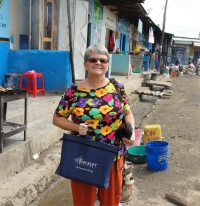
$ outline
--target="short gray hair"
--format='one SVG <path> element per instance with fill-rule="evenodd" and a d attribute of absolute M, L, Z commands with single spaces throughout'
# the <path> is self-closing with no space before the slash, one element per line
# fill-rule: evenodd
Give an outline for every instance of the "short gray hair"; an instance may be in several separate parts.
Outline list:
<path fill-rule="evenodd" d="M 88 59 L 91 53 L 93 53 L 102 54 L 107 56 L 108 60 L 110 59 L 110 56 L 108 51 L 105 47 L 101 45 L 95 44 L 96 45 L 89 46 L 86 50 L 84 56 L 84 61 L 85 63 Z"/>

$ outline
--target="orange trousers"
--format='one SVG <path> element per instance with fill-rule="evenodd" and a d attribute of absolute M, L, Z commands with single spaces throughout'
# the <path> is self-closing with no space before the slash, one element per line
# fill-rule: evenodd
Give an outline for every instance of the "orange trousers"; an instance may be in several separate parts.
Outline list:
<path fill-rule="evenodd" d="M 100 206 L 117 206 L 120 202 L 120 196 L 122 192 L 122 168 L 124 161 L 124 156 L 117 161 L 117 173 L 116 170 L 116 163 L 113 163 L 110 174 L 109 185 L 110 186 L 106 189 L 102 188 L 98 188 L 84 183 L 71 180 L 71 186 L 73 198 L 74 206 L 94 206 L 94 203 L 97 195 L 98 199 L 100 203 Z"/>

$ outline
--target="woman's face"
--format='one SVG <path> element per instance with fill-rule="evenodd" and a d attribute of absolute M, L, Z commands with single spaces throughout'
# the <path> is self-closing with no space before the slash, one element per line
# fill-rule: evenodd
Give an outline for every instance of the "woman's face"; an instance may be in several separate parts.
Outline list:
<path fill-rule="evenodd" d="M 86 62 L 84 62 L 85 69 L 88 71 L 88 75 L 98 75 L 100 76 L 105 75 L 106 71 L 107 73 L 108 67 L 108 60 L 107 56 L 103 54 L 91 53 Z"/>

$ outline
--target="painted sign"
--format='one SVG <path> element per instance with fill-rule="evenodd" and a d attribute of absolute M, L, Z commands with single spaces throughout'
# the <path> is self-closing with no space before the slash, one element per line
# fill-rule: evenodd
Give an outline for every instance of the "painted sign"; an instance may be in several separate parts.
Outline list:
<path fill-rule="evenodd" d="M 100 22 L 100 17 L 101 5 L 99 3 L 95 2 L 94 3 L 94 21 L 98 23 Z"/>
<path fill-rule="evenodd" d="M 151 26 L 149 29 L 149 41 L 150 43 L 154 43 L 154 37 L 153 28 Z"/>
<path fill-rule="evenodd" d="M 94 36 L 94 44 L 99 44 L 101 40 L 101 25 L 96 23 L 95 27 Z"/>
<path fill-rule="evenodd" d="M 138 23 L 138 33 L 139 31 L 142 35 L 143 23 L 139 18 Z"/>
<path fill-rule="evenodd" d="M 10 0 L 0 0 L 0 38 L 10 38 Z"/>
<path fill-rule="evenodd" d="M 200 42 L 193 42 L 193 45 L 197 47 L 200 47 Z"/>

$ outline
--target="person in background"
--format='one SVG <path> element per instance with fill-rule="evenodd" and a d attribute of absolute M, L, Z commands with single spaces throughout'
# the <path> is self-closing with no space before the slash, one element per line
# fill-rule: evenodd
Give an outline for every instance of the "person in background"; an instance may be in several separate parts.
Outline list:
<path fill-rule="evenodd" d="M 73 200 L 75 206 L 93 206 L 97 195 L 99 201 L 101 206 L 118 206 L 120 202 L 120 195 L 122 192 L 122 170 L 120 170 L 123 165 L 125 155 L 127 151 L 127 147 L 133 146 L 135 138 L 134 129 L 130 139 L 125 138 L 119 139 L 115 136 L 116 131 L 122 123 L 123 116 L 125 118 L 125 122 L 131 124 L 132 128 L 135 128 L 135 121 L 129 105 L 127 95 L 123 84 L 116 80 L 117 87 L 118 87 L 122 96 L 122 100 L 121 102 L 115 87 L 105 75 L 108 70 L 109 54 L 106 48 L 100 45 L 94 45 L 87 48 L 84 57 L 84 65 L 85 69 L 88 73 L 88 78 L 85 79 L 77 83 L 71 85 L 62 96 L 53 118 L 53 124 L 65 130 L 71 131 L 71 133 L 94 141 L 96 132 L 101 142 L 112 145 L 118 146 L 118 154 L 113 163 L 110 174 L 109 187 L 106 189 L 100 188 L 73 180 L 71 180 L 71 185 Z M 67 119 L 71 116 L 71 120 Z"/>
<path fill-rule="evenodd" d="M 180 61 L 178 57 L 175 62 L 175 66 L 180 66 Z"/>
<path fill-rule="evenodd" d="M 154 52 L 151 56 L 150 66 L 150 70 L 154 70 L 155 68 L 155 54 Z"/>
<path fill-rule="evenodd" d="M 158 69 L 158 52 L 155 52 L 155 58 L 154 62 L 155 64 L 155 68 Z"/>
<path fill-rule="evenodd" d="M 199 74 L 200 64 L 200 55 L 198 55 L 196 66 L 196 72 L 195 70 L 196 74 Z"/>
<path fill-rule="evenodd" d="M 151 49 L 147 52 L 147 56 L 149 56 L 149 65 L 150 67 L 152 53 Z"/>
<path fill-rule="evenodd" d="M 117 48 L 115 52 L 115 54 L 120 54 L 120 48 Z"/>

